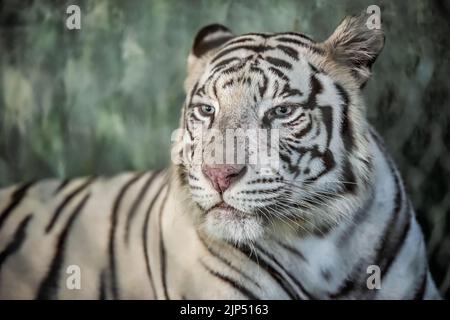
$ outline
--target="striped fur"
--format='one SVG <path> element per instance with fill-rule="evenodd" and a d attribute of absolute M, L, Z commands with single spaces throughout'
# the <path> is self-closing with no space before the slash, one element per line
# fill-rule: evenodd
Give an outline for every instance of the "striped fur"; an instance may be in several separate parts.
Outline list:
<path fill-rule="evenodd" d="M 187 95 L 180 125 L 188 131 L 188 139 L 180 143 L 192 145 L 191 152 L 205 155 L 208 145 L 199 149 L 192 125 L 195 120 L 206 127 L 219 130 L 260 127 L 281 129 L 279 154 L 282 165 L 271 177 L 262 176 L 256 167 L 247 164 L 245 174 L 223 194 L 214 190 L 197 165 L 184 160 L 165 171 L 122 174 L 112 178 L 94 177 L 61 181 L 49 180 L 13 186 L 0 191 L 0 298 L 45 299 L 439 299 L 438 294 L 428 268 L 423 237 L 398 171 L 379 137 L 366 121 L 360 89 L 370 75 L 370 67 L 382 47 L 381 32 L 362 29 L 363 16 L 346 19 L 326 42 L 318 43 L 299 33 L 233 35 L 224 26 L 214 25 L 202 29 L 197 36 L 188 63 L 188 74 L 185 85 Z M 72 290 L 66 286 L 68 268 L 71 264 L 79 266 L 81 271 L 81 290 Z M 381 290 L 367 288 L 367 267 L 377 265 L 381 272 Z M 272 111 L 279 105 L 294 105 L 286 116 L 280 117 Z M 198 105 L 213 105 L 215 112 L 206 115 L 198 109 Z M 223 201 L 234 208 L 230 214 L 216 206 Z"/>

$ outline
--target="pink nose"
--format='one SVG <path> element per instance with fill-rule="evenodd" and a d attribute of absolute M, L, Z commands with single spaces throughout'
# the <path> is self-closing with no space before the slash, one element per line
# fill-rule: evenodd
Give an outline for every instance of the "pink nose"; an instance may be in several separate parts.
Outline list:
<path fill-rule="evenodd" d="M 225 165 L 213 165 L 215 166 L 203 165 L 202 170 L 204 174 L 211 182 L 213 186 L 218 192 L 223 193 L 233 182 L 237 180 L 244 175 L 245 171 L 245 165 L 229 165 L 223 164 Z"/>

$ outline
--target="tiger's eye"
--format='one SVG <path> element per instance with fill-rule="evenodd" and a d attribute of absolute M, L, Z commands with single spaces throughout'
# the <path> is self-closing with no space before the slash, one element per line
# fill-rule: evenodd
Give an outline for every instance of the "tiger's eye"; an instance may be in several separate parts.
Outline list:
<path fill-rule="evenodd" d="M 214 114 L 215 109 L 213 109 L 215 108 L 209 105 L 203 105 L 201 106 L 200 107 L 200 111 L 205 115 L 209 116 L 213 114 Z"/>
<path fill-rule="evenodd" d="M 291 114 L 293 108 L 291 107 L 293 106 L 284 105 L 282 105 L 275 108 L 274 111 L 275 116 L 279 117 L 283 117 Z"/>

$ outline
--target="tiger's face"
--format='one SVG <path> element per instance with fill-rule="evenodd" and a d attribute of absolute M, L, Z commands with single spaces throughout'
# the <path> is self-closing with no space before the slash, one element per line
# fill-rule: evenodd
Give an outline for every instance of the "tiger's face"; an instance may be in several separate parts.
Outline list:
<path fill-rule="evenodd" d="M 382 32 L 369 30 L 361 26 L 363 17 L 359 16 L 345 20 L 325 43 L 317 43 L 302 34 L 294 33 L 232 35 L 228 29 L 219 25 L 206 26 L 198 33 L 188 62 L 187 95 L 183 112 L 182 123 L 185 133 L 180 141 L 184 154 L 178 168 L 182 183 L 189 191 L 190 197 L 200 210 L 197 222 L 200 229 L 211 236 L 239 244 L 266 236 L 268 232 L 283 233 L 323 233 L 347 218 L 349 213 L 363 201 L 370 181 L 371 159 L 367 149 L 365 136 L 367 128 L 359 90 L 368 78 L 369 68 L 382 46 Z M 346 57 L 346 51 L 356 54 L 355 49 L 362 51 L 356 57 Z"/>

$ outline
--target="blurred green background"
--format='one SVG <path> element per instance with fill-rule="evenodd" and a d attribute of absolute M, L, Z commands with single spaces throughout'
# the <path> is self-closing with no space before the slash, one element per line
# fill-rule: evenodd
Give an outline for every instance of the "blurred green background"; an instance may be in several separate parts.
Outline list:
<path fill-rule="evenodd" d="M 374 67 L 374 75 L 364 90 L 370 120 L 383 136 L 403 175 L 426 237 L 432 272 L 441 292 L 450 297 L 450 131 L 448 125 L 450 117 L 449 95 L 450 51 L 450 1 L 441 0 L 427 1 L 306 1 L 294 0 L 234 1 L 230 0 L 206 1 L 146 1 L 142 0 L 114 1 L 99 0 L 93 1 L 3 1 L 0 7 L 0 187 L 15 182 L 46 177 L 69 177 L 93 174 L 112 174 L 127 170 L 140 170 L 167 166 L 169 159 L 170 134 L 177 127 L 180 107 L 184 98 L 183 87 L 186 59 L 195 33 L 203 25 L 214 22 L 222 23 L 238 33 L 262 31 L 300 31 L 313 36 L 317 40 L 325 40 L 345 15 L 361 12 L 374 3 L 380 7 L 383 26 L 386 33 L 386 46 Z M 81 30 L 66 30 L 66 9 L 69 4 L 79 4 L 82 15 Z"/>

